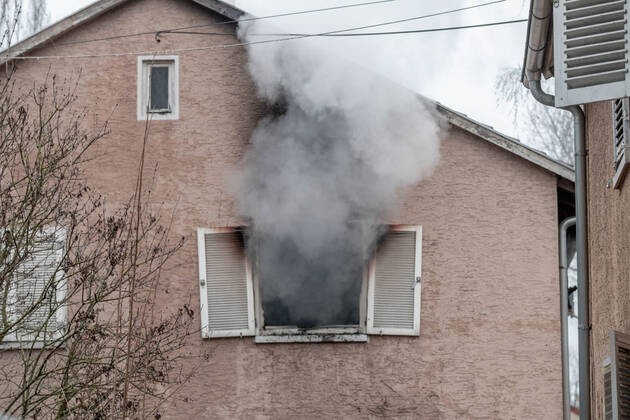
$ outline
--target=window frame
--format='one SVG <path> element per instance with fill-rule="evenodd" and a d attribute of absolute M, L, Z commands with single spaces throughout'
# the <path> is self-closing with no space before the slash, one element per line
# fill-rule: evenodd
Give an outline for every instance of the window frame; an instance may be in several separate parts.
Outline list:
<path fill-rule="evenodd" d="M 264 322 L 264 313 L 263 309 L 258 276 L 253 275 L 255 295 L 255 305 L 256 329 L 255 342 L 263 344 L 270 343 L 307 343 L 330 342 L 368 342 L 368 337 L 366 330 L 367 304 L 368 270 L 367 264 L 364 268 L 361 283 L 361 289 L 359 295 L 359 325 L 319 327 L 319 328 L 300 329 L 287 326 L 275 326 L 265 327 Z"/>
<path fill-rule="evenodd" d="M 41 235 L 50 236 L 54 237 L 54 242 L 62 244 L 60 248 L 53 251 L 58 252 L 56 259 L 58 266 L 55 273 L 56 288 L 55 293 L 57 300 L 58 307 L 56 307 L 55 317 L 59 329 L 55 332 L 50 340 L 45 337 L 41 338 L 30 336 L 26 334 L 20 334 L 17 329 L 6 335 L 0 343 L 0 350 L 23 349 L 45 349 L 48 342 L 58 340 L 63 336 L 65 326 L 67 319 L 67 305 L 59 303 L 64 303 L 66 299 L 66 289 L 65 272 L 59 265 L 63 260 L 66 250 L 66 229 L 59 227 L 46 227 L 42 230 Z M 15 283 L 10 286 L 7 306 L 16 305 L 16 289 L 17 285 Z M 13 318 L 17 314 L 12 314 Z"/>
<path fill-rule="evenodd" d="M 414 322 L 413 329 L 405 328 L 374 328 L 372 321 L 374 313 L 374 293 L 376 249 L 365 264 L 359 300 L 360 320 L 359 325 L 335 326 L 302 330 L 298 328 L 279 326 L 265 327 L 259 280 L 254 273 L 251 262 L 245 253 L 245 258 L 247 281 L 248 310 L 249 330 L 223 330 L 218 334 L 212 332 L 208 326 L 206 263 L 204 235 L 210 233 L 225 233 L 239 231 L 243 227 L 221 227 L 219 228 L 197 228 L 198 258 L 201 324 L 201 337 L 206 339 L 210 338 L 254 336 L 255 343 L 306 343 L 329 342 L 368 342 L 371 335 L 419 336 L 420 328 L 421 281 L 414 282 Z M 422 225 L 388 225 L 388 232 L 415 232 L 415 276 L 420 279 L 422 256 Z"/>
<path fill-rule="evenodd" d="M 179 120 L 179 57 L 175 55 L 166 55 L 162 56 L 137 56 L 137 120 Z M 151 90 L 150 76 L 152 67 L 166 67 L 169 69 L 168 74 L 168 91 L 169 109 L 150 110 L 150 88 Z"/>

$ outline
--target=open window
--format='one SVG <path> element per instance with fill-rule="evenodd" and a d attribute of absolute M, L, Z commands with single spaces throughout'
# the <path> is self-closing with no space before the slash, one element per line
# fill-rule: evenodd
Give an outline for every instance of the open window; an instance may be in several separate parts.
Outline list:
<path fill-rule="evenodd" d="M 178 70 L 178 56 L 142 56 L 138 57 L 137 106 L 137 120 L 144 120 L 148 119 L 159 120 L 170 120 L 179 118 L 179 90 L 178 83 L 179 79 Z"/>
<path fill-rule="evenodd" d="M 350 239 L 347 254 L 341 258 L 331 255 L 331 264 L 311 264 L 307 261 L 298 261 L 301 257 L 289 243 L 285 248 L 275 243 L 274 249 L 266 249 L 263 243 L 250 244 L 250 251 L 246 253 L 243 230 L 228 228 L 198 230 L 200 286 L 202 313 L 202 334 L 205 338 L 255 335 L 257 343 L 294 342 L 351 341 L 356 342 L 367 341 L 367 334 L 390 335 L 419 335 L 420 310 L 421 226 L 394 226 L 384 235 L 372 255 L 364 256 L 360 229 L 350 233 Z M 260 271 L 261 264 L 267 265 Z"/>

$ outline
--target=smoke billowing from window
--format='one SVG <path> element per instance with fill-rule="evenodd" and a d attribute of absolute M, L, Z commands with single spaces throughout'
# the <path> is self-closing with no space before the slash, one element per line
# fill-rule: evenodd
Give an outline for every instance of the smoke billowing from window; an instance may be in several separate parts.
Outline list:
<path fill-rule="evenodd" d="M 296 325 L 302 327 L 359 324 L 359 298 L 365 262 L 379 235 L 378 225 L 387 213 L 394 210 L 399 188 L 415 183 L 431 172 L 437 162 L 439 145 L 437 125 L 416 94 L 316 46 L 308 39 L 248 46 L 249 68 L 260 95 L 276 112 L 260 121 L 253 135 L 236 183 L 240 210 L 251 222 L 248 246 L 259 281 L 266 325 Z M 248 34 L 272 32 L 262 20 L 240 26 L 240 39 L 249 40 Z"/>

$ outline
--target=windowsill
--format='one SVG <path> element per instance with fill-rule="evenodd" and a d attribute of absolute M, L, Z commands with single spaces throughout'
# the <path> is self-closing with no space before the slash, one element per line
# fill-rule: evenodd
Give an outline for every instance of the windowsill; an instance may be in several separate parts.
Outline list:
<path fill-rule="evenodd" d="M 5 341 L 0 343 L 0 351 L 11 350 L 43 350 L 47 348 L 45 342 L 41 341 Z"/>
<path fill-rule="evenodd" d="M 255 342 L 260 344 L 275 343 L 309 343 L 332 342 L 368 342 L 368 335 L 363 332 L 358 326 L 354 327 L 340 327 L 330 327 L 301 330 L 297 328 L 283 327 L 268 327 L 259 332 L 255 337 Z"/>

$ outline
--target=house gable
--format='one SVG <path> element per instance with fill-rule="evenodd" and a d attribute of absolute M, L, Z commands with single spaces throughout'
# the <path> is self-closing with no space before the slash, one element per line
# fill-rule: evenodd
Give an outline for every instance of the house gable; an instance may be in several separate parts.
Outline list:
<path fill-rule="evenodd" d="M 100 0 L 81 10 L 40 31 L 35 34 L 12 46 L 7 50 L 0 52 L 0 64 L 3 64 L 34 50 L 45 46 L 57 39 L 68 32 L 81 26 L 86 23 L 90 22 L 102 15 L 129 2 L 129 0 Z M 237 8 L 220 0 L 191 0 L 196 3 L 231 20 L 237 20 L 244 12 Z"/>

